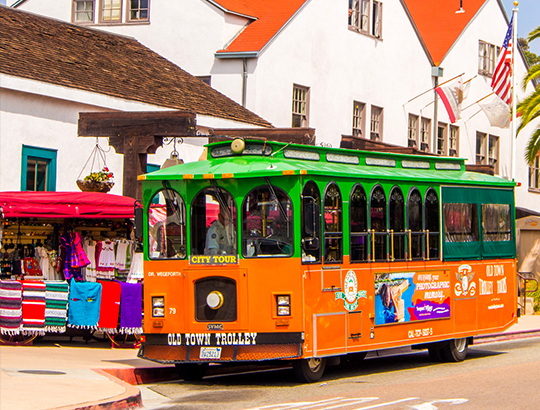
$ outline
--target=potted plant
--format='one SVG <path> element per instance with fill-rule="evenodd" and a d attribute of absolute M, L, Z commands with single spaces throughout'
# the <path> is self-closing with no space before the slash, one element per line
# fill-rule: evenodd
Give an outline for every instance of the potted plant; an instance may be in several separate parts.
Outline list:
<path fill-rule="evenodd" d="M 114 177 L 113 173 L 110 171 L 108 167 L 104 166 L 101 171 L 93 172 L 86 176 L 85 176 L 83 180 L 76 180 L 77 184 L 80 190 L 84 192 L 107 192 L 114 186 L 114 182 L 112 180 Z"/>

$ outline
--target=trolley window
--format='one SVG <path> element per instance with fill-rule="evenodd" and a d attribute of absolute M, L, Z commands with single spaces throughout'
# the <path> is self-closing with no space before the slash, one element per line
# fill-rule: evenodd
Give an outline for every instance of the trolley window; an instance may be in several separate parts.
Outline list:
<path fill-rule="evenodd" d="M 426 192 L 425 201 L 425 216 L 426 244 L 427 248 L 426 253 L 426 259 L 439 259 L 440 227 L 440 215 L 439 200 L 436 192 L 432 187 Z"/>
<path fill-rule="evenodd" d="M 258 187 L 249 192 L 242 205 L 242 253 L 244 257 L 261 257 L 292 256 L 293 250 L 293 214 L 292 201 L 284 191 L 268 183 L 268 185 Z"/>
<path fill-rule="evenodd" d="M 476 204 L 468 203 L 445 203 L 443 206 L 445 225 L 445 242 L 478 242 L 477 208 Z"/>
<path fill-rule="evenodd" d="M 372 253 L 373 251 L 373 260 L 387 260 L 387 253 L 386 202 L 386 197 L 383 188 L 380 186 L 376 186 L 371 193 L 370 210 L 370 222 L 373 236 L 372 240 L 373 246 Z"/>
<path fill-rule="evenodd" d="M 406 257 L 405 252 L 405 221 L 404 198 L 401 189 L 398 187 L 394 187 L 391 192 L 389 203 L 389 218 L 391 250 L 391 260 L 405 260 Z"/>
<path fill-rule="evenodd" d="M 411 189 L 407 203 L 407 221 L 409 232 L 409 240 L 410 258 L 414 260 L 422 259 L 423 255 L 423 225 L 422 198 L 418 189 L 415 188 Z"/>
<path fill-rule="evenodd" d="M 493 242 L 494 241 L 511 241 L 511 225 L 510 204 L 482 204 L 482 223 L 483 241 Z"/>
<path fill-rule="evenodd" d="M 148 245 L 150 259 L 186 259 L 186 234 L 185 215 L 186 211 L 183 199 L 177 192 L 171 189 L 164 189 L 156 193 L 150 202 L 148 213 Z"/>
<path fill-rule="evenodd" d="M 324 263 L 342 263 L 343 255 L 342 213 L 342 206 L 341 193 L 336 183 L 328 183 L 324 199 L 324 214 L 323 218 L 324 222 Z"/>
<path fill-rule="evenodd" d="M 320 263 L 321 254 L 320 243 L 321 226 L 320 199 L 320 194 L 317 185 L 312 181 L 307 181 L 302 192 L 301 203 L 301 231 L 302 263 Z"/>
<path fill-rule="evenodd" d="M 368 254 L 369 244 L 368 222 L 367 213 L 367 197 L 364 188 L 360 185 L 356 185 L 351 193 L 350 202 L 350 258 L 351 262 L 364 262 L 369 260 L 369 252 Z"/>
<path fill-rule="evenodd" d="M 202 191 L 194 198 L 191 210 L 191 251 L 193 255 L 237 255 L 237 240 L 236 229 L 237 231 L 236 205 L 232 196 L 225 190 L 219 187 L 213 186 Z"/>

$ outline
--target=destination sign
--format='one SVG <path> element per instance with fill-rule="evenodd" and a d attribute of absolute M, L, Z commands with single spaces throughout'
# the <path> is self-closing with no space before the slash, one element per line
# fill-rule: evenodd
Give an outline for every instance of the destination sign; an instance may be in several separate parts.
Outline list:
<path fill-rule="evenodd" d="M 171 346 L 179 346 L 183 345 L 190 346 L 215 346 L 256 345 L 257 333 L 239 333 L 233 332 L 235 333 L 188 333 L 184 334 L 178 333 L 169 333 L 167 336 L 167 344 Z"/>
<path fill-rule="evenodd" d="M 197 265 L 221 265 L 238 264 L 238 255 L 190 255 L 189 260 L 190 264 Z"/>

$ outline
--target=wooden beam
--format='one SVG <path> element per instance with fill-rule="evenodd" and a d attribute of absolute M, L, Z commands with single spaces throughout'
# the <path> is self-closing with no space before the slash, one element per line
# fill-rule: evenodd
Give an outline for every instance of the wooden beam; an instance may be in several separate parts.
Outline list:
<path fill-rule="evenodd" d="M 133 135 L 144 135 L 168 137 L 187 137 L 196 135 L 196 113 L 185 111 L 157 111 L 155 112 L 83 112 L 79 113 L 78 129 L 78 136 L 83 137 L 107 137 Z"/>
<path fill-rule="evenodd" d="M 315 129 L 311 128 L 264 128 L 254 129 L 249 128 L 245 129 L 210 129 L 209 142 L 215 142 L 229 140 L 235 137 L 273 141 L 279 142 L 303 144 L 306 145 L 315 145 Z"/>
<path fill-rule="evenodd" d="M 437 156 L 439 155 L 428 152 L 422 151 L 416 148 L 410 147 L 405 147 L 382 142 L 380 141 L 375 141 L 354 136 L 342 135 L 340 146 L 340 148 L 362 150 L 368 151 L 387 152 L 403 154 Z"/>

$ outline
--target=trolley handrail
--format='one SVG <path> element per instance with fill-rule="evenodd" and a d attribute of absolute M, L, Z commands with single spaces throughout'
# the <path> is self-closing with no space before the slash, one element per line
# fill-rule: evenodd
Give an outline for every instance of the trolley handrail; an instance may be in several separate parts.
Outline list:
<path fill-rule="evenodd" d="M 538 289 L 538 281 L 537 279 L 533 277 L 525 276 L 525 272 L 517 272 L 518 278 L 522 280 L 524 285 L 523 288 L 524 289 L 523 296 L 523 303 L 519 303 L 518 299 L 518 303 L 523 309 L 524 314 L 526 314 L 526 301 L 527 293 L 535 293 Z M 528 281 L 534 282 L 536 284 L 535 289 L 531 290 L 527 290 L 527 285 Z M 518 285 L 518 290 L 519 288 L 519 283 Z"/>

